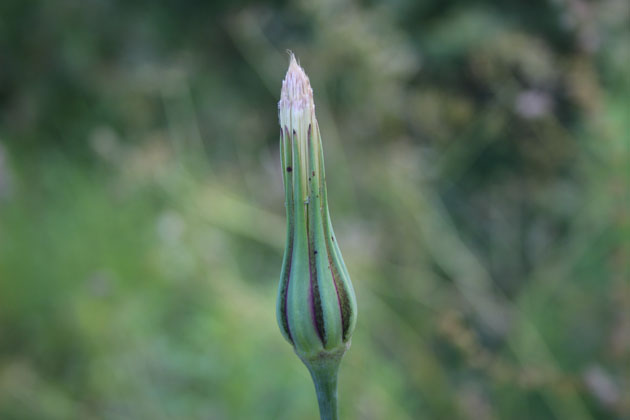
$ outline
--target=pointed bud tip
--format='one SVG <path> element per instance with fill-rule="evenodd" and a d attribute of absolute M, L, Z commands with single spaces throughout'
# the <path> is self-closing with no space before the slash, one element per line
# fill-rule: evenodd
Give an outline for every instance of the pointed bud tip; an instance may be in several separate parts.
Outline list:
<path fill-rule="evenodd" d="M 290 57 L 290 63 L 285 78 L 282 83 L 281 98 L 278 104 L 280 112 L 285 111 L 301 111 L 314 109 L 313 94 L 309 79 L 303 69 L 298 63 L 293 53 L 289 51 Z"/>

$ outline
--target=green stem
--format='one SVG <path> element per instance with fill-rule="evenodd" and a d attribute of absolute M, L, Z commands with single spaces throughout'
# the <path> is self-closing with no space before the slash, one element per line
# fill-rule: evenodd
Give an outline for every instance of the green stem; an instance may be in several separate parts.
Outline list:
<path fill-rule="evenodd" d="M 337 393 L 337 382 L 339 365 L 340 359 L 337 358 L 333 359 L 325 359 L 311 362 L 307 364 L 314 383 L 317 395 L 321 420 L 338 420 Z"/>

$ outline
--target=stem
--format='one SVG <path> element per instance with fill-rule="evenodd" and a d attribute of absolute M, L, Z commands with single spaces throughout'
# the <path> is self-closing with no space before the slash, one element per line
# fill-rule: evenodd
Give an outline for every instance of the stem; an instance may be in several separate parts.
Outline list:
<path fill-rule="evenodd" d="M 334 358 L 332 359 L 324 359 L 313 361 L 307 364 L 314 383 L 317 395 L 321 420 L 338 420 L 337 393 L 337 385 L 338 371 L 340 362 L 340 358 Z"/>

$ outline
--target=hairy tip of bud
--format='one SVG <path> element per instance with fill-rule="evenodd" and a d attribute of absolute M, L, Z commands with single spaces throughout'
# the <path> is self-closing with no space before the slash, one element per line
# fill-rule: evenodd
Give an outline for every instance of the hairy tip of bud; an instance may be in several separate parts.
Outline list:
<path fill-rule="evenodd" d="M 285 78 L 282 83 L 281 98 L 278 104 L 280 113 L 285 112 L 297 112 L 314 109 L 313 94 L 309 79 L 303 69 L 298 63 L 294 54 L 290 51 L 290 63 Z"/>

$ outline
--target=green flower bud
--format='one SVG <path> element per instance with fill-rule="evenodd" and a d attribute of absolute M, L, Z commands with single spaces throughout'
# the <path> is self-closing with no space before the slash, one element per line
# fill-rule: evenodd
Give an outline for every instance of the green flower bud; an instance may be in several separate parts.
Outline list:
<path fill-rule="evenodd" d="M 333 394 L 336 406 L 336 378 L 340 359 L 349 346 L 357 315 L 356 299 L 349 275 L 334 236 L 328 208 L 321 137 L 313 103 L 313 94 L 308 77 L 291 54 L 291 61 L 283 83 L 279 107 L 281 158 L 286 199 L 287 227 L 287 237 L 278 295 L 277 310 L 278 323 L 284 336 L 294 347 L 295 351 L 308 367 L 313 377 L 318 393 L 323 418 L 336 418 L 336 414 L 332 417 L 323 417 L 322 394 Z"/>

